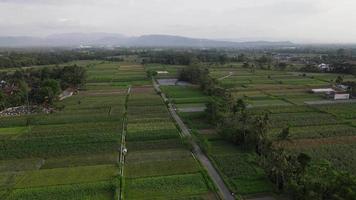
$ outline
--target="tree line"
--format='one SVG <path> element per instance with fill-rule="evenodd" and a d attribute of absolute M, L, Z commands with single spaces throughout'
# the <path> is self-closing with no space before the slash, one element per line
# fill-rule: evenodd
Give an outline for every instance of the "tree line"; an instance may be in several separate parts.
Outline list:
<path fill-rule="evenodd" d="M 0 52 L 0 68 L 9 68 L 24 67 L 38 65 L 55 65 L 69 62 L 77 60 L 103 60 L 118 61 L 122 61 L 121 55 L 127 55 L 138 54 L 133 51 L 128 49 L 117 49 L 113 50 L 95 49 L 81 50 L 76 49 L 72 50 L 59 50 L 37 51 L 6 51 Z"/>
<path fill-rule="evenodd" d="M 156 51 L 148 50 L 144 52 L 142 52 L 138 55 L 141 57 L 143 64 L 152 63 L 156 63 L 174 65 L 192 65 L 198 63 L 213 63 L 224 64 L 228 62 L 234 62 L 238 60 L 238 56 L 230 56 L 227 52 L 214 50 L 185 50 L 187 51 L 172 50 Z"/>

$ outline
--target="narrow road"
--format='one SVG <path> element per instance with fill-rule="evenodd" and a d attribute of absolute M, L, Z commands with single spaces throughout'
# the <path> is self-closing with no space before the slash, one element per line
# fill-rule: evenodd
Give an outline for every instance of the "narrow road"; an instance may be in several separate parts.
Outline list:
<path fill-rule="evenodd" d="M 193 141 L 192 143 L 194 151 L 193 153 L 198 159 L 207 171 L 210 176 L 217 187 L 221 195 L 224 200 L 235 200 L 231 193 L 218 173 L 208 158 L 202 151 L 198 144 L 197 143 Z M 182 131 L 182 135 L 184 136 L 191 137 L 191 134 L 189 129 L 188 128 L 181 119 L 176 112 L 171 103 L 169 103 L 168 106 L 169 111 L 172 116 Z M 155 90 L 161 92 L 161 96 L 165 102 L 168 100 L 164 93 L 160 90 L 159 86 L 153 79 L 153 82 Z"/>
<path fill-rule="evenodd" d="M 124 175 L 124 170 L 125 158 L 126 140 L 127 119 L 127 106 L 129 95 L 131 90 L 131 86 L 130 86 L 127 91 L 127 95 L 125 101 L 124 109 L 124 113 L 122 125 L 122 133 L 121 137 L 120 154 L 119 159 L 120 171 L 120 175 L 123 179 Z M 120 190 L 118 197 L 118 200 L 123 199 L 123 184 L 121 180 L 119 191 Z"/>

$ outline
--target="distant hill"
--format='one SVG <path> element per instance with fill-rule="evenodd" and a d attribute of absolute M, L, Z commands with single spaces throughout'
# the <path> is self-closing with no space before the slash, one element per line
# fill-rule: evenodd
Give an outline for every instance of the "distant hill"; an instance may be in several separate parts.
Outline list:
<path fill-rule="evenodd" d="M 211 47 L 222 48 L 224 47 L 229 48 L 247 48 L 270 47 L 279 47 L 294 46 L 294 44 L 288 41 L 278 42 L 259 41 L 243 42 L 236 42 L 217 40 L 193 38 L 167 35 L 145 35 L 137 37 L 128 37 L 120 34 L 102 33 L 67 33 L 61 34 L 50 35 L 44 38 L 30 37 L 0 37 L 0 47 L 17 47 L 40 46 L 50 46 L 77 47 L 81 45 L 92 46 L 113 46 L 136 47 L 186 47 L 207 48 Z"/>

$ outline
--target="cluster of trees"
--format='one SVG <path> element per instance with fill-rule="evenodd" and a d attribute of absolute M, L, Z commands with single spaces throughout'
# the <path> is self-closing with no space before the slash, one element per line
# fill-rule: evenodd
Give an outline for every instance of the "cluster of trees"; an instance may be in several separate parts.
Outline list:
<path fill-rule="evenodd" d="M 288 152 L 278 145 L 273 144 L 267 133 L 269 128 L 269 118 L 267 113 L 259 115 L 249 113 L 246 105 L 241 99 L 236 102 L 229 105 L 229 109 L 225 109 L 221 115 L 215 117 L 218 132 L 225 138 L 235 144 L 248 149 L 253 149 L 260 158 L 260 164 L 265 170 L 267 175 L 280 191 L 288 193 L 296 200 L 307 200 L 311 199 L 322 200 L 328 200 L 353 199 L 356 195 L 356 178 L 347 173 L 338 171 L 332 168 L 329 163 L 313 163 L 311 157 L 304 153 L 299 154 Z M 286 127 L 280 132 L 279 139 L 283 140 L 288 138 L 290 128 Z M 208 108 L 208 114 L 211 115 L 218 113 L 218 111 L 212 112 Z"/>
<path fill-rule="evenodd" d="M 198 84 L 202 82 L 205 77 L 209 74 L 209 72 L 207 68 L 203 68 L 198 66 L 191 66 L 183 68 L 179 71 L 178 79 L 181 81 L 185 81 L 190 82 L 194 84 Z"/>
<path fill-rule="evenodd" d="M 76 88 L 84 84 L 86 79 L 86 69 L 75 65 L 71 66 L 49 68 L 47 67 L 40 69 L 17 70 L 13 73 L 1 73 L 0 76 L 1 85 L 0 90 L 0 109 L 27 104 L 52 104 L 53 102 L 63 89 L 70 87 L 74 87 Z"/>
<path fill-rule="evenodd" d="M 215 50 L 192 50 L 188 51 L 168 50 L 163 51 L 145 51 L 144 53 L 140 53 L 140 57 L 142 58 L 142 64 L 151 63 L 157 63 L 175 65 L 191 65 L 197 63 L 213 63 L 224 64 L 228 62 L 240 60 L 238 58 L 230 56 L 229 57 L 227 53 Z"/>
<path fill-rule="evenodd" d="M 193 57 L 190 53 L 186 52 L 168 51 L 160 51 L 156 52 L 152 51 L 148 51 L 148 52 L 141 53 L 142 63 L 142 64 L 151 63 L 157 63 L 173 65 L 189 65 L 194 62 L 193 61 Z"/>
<path fill-rule="evenodd" d="M 217 85 L 217 80 L 209 76 L 209 70 L 208 68 L 194 65 L 192 66 L 188 66 L 184 68 L 181 69 L 178 74 L 178 79 L 181 81 L 186 81 L 191 83 L 200 85 L 201 90 L 206 94 L 215 97 L 213 96 L 217 96 L 220 98 L 229 93 L 225 93 L 225 89 Z"/>
<path fill-rule="evenodd" d="M 318 72 L 322 71 L 318 68 L 317 64 L 322 63 L 326 63 L 330 65 L 330 70 L 326 71 L 332 73 L 340 73 L 351 74 L 356 75 L 356 66 L 353 61 L 354 61 L 354 58 L 352 54 L 352 50 L 344 49 L 337 49 L 339 50 L 335 50 L 328 52 L 325 53 L 327 54 L 320 57 L 314 58 L 310 58 L 308 64 L 300 69 L 301 71 L 310 72 Z"/>
<path fill-rule="evenodd" d="M 241 147 L 255 151 L 260 158 L 260 164 L 265 170 L 271 181 L 275 184 L 279 191 L 287 193 L 296 200 L 307 200 L 311 199 L 322 200 L 330 200 L 353 199 L 356 195 L 356 179 L 349 174 L 335 170 L 329 163 L 318 163 L 314 161 L 305 153 L 299 153 L 299 154 L 288 152 L 280 146 L 274 144 L 268 135 L 269 125 L 269 116 L 267 113 L 259 114 L 251 113 L 242 99 L 234 101 L 230 92 L 220 87 L 216 86 L 216 81 L 208 76 L 207 68 L 195 67 L 186 67 L 181 71 L 180 76 L 181 80 L 189 81 L 195 83 L 200 84 L 205 93 L 212 95 L 212 101 L 207 104 L 207 115 L 211 122 L 216 125 L 218 131 L 224 138 Z M 282 140 L 288 139 L 289 135 L 289 127 L 285 127 L 281 132 L 278 138 Z"/>

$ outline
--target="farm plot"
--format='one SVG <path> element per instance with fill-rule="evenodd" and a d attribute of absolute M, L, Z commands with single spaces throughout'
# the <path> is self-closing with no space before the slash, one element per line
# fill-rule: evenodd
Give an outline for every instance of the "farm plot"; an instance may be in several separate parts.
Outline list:
<path fill-rule="evenodd" d="M 200 174 L 186 174 L 188 175 L 183 175 L 165 176 L 145 178 L 133 179 L 127 180 L 125 190 L 126 192 L 125 197 L 128 199 L 155 199 L 180 198 L 184 197 L 188 199 L 190 196 L 203 195 L 209 192 L 209 189 L 204 181 L 204 177 Z"/>
<path fill-rule="evenodd" d="M 247 99 L 246 102 L 250 105 L 254 107 L 273 106 L 286 106 L 291 105 L 290 103 L 281 99 L 271 98 L 267 98 L 265 99 Z"/>
<path fill-rule="evenodd" d="M 293 114 L 287 113 L 271 114 L 270 117 L 270 121 L 271 127 L 282 128 L 280 127 L 293 126 L 302 126 L 323 125 L 338 124 L 343 123 L 332 116 L 333 115 L 323 113 L 315 112 L 306 112 L 304 113 L 291 113 Z"/>
<path fill-rule="evenodd" d="M 257 110 L 262 111 L 266 111 L 272 114 L 285 113 L 297 113 L 312 112 L 316 112 L 314 111 L 316 110 L 311 107 L 304 105 L 295 105 L 293 106 L 271 106 L 260 108 L 254 109 L 256 108 L 253 108 L 249 109 L 253 112 L 254 112 Z"/>
<path fill-rule="evenodd" d="M 95 182 L 100 181 L 110 180 L 114 178 L 118 175 L 118 171 L 116 165 L 96 165 L 94 166 L 90 166 L 74 167 L 66 168 L 44 169 L 35 171 L 31 171 L 27 172 L 23 178 L 16 184 L 15 188 L 21 188 L 38 187 L 58 185 L 72 184 L 81 183 Z"/>
<path fill-rule="evenodd" d="M 188 151 L 179 149 L 166 150 L 154 151 L 146 151 L 144 152 L 140 151 L 134 152 L 128 156 L 126 161 L 127 163 L 126 177 L 130 178 L 145 177 L 158 176 L 180 174 L 193 173 L 197 173 L 200 169 L 196 162 Z"/>
<path fill-rule="evenodd" d="M 29 156 L 43 157 L 56 156 L 62 156 L 70 154 L 114 151 L 118 146 L 118 142 L 120 135 L 122 120 L 122 112 L 124 95 L 116 96 L 118 95 L 108 96 L 102 96 L 103 100 L 102 104 L 98 103 L 101 99 L 99 95 L 94 98 L 90 97 L 88 101 L 84 95 L 79 98 L 83 99 L 76 109 L 72 108 L 78 103 L 69 99 L 63 100 L 64 109 L 53 114 L 45 115 L 43 114 L 39 115 L 15 117 L 3 117 L 1 121 L 1 126 L 8 127 L 17 124 L 25 128 L 25 131 L 14 138 L 0 140 L 1 149 L 0 152 L 0 157 L 8 159 L 12 158 L 25 158 Z"/>
<path fill-rule="evenodd" d="M 222 175 L 223 178 L 233 192 L 238 194 L 245 195 L 261 193 L 272 192 L 273 188 L 266 176 L 263 169 L 258 166 L 258 156 L 253 153 L 240 150 L 233 145 L 229 143 L 222 140 L 213 140 L 215 141 L 210 141 L 212 148 L 210 155 L 213 160 L 216 167 Z"/>
<path fill-rule="evenodd" d="M 162 90 L 171 101 L 172 102 L 179 112 L 190 113 L 190 112 L 199 113 L 205 110 L 206 109 L 206 105 L 205 104 L 211 100 L 208 96 L 203 93 L 200 89 L 195 86 L 161 86 Z"/>
<path fill-rule="evenodd" d="M 62 185 L 56 186 L 42 187 L 19 189 L 15 189 L 6 200 L 21 200 L 25 199 L 48 200 L 48 199 L 65 200 L 91 199 L 110 200 L 114 198 L 113 184 L 109 180 L 104 182 L 87 183 L 81 184 Z"/>
<path fill-rule="evenodd" d="M 313 106 L 316 108 L 320 110 L 321 111 L 329 113 L 337 117 L 347 119 L 352 119 L 356 118 L 356 103 L 341 103 L 339 104 L 333 104 L 323 105 Z"/>
<path fill-rule="evenodd" d="M 125 199 L 157 199 L 182 198 L 201 197 L 212 193 L 209 184 L 209 180 L 205 177 L 198 163 L 193 157 L 181 140 L 178 130 L 172 120 L 165 105 L 162 100 L 151 87 L 139 88 L 133 87 L 128 102 L 128 120 L 126 141 L 128 150 L 126 158 L 124 171 L 125 183 L 123 187 Z"/>
<path fill-rule="evenodd" d="M 235 98 L 241 98 L 253 106 L 247 110 L 252 113 L 257 114 L 265 112 L 269 113 L 271 129 L 269 133 L 271 138 L 275 139 L 275 143 L 295 152 L 303 151 L 308 153 L 316 160 L 324 159 L 329 161 L 337 168 L 355 173 L 354 165 L 355 167 L 354 159 L 349 156 L 354 154 L 355 134 L 356 133 L 354 121 L 356 117 L 356 104 L 350 103 L 342 103 L 323 105 L 317 105 L 309 106 L 304 103 L 308 101 L 316 101 L 325 100 L 325 95 L 312 94 L 309 92 L 311 88 L 320 87 L 329 87 L 336 79 L 340 74 L 316 73 L 307 73 L 281 72 L 261 70 L 246 72 L 246 69 L 239 69 L 235 71 L 244 72 L 239 75 L 234 72 L 235 75 L 220 81 L 221 85 L 232 90 Z M 288 140 L 281 140 L 277 137 L 286 126 L 290 127 Z M 355 80 L 354 76 L 346 75 L 340 75 L 348 80 Z M 278 101 L 289 102 L 283 106 L 278 105 Z M 216 77 L 218 72 L 212 71 L 211 76 Z"/>
<path fill-rule="evenodd" d="M 100 62 L 102 63 L 95 64 L 88 67 L 88 82 L 92 84 L 90 88 L 93 88 L 93 85 L 101 85 L 104 83 L 109 83 L 113 87 L 132 85 L 141 85 L 150 83 L 148 79 L 144 70 L 143 66 L 135 64 L 130 63 L 118 62 Z"/>
<path fill-rule="evenodd" d="M 1 161 L 0 166 L 0 179 L 4 182 L 1 188 L 7 191 L 0 194 L 1 199 L 64 199 L 68 200 L 87 199 L 99 199 L 108 200 L 114 198 L 116 186 L 119 180 L 118 175 L 119 170 L 117 165 L 118 151 L 120 145 L 119 141 L 121 137 L 123 112 L 126 95 L 126 91 L 122 87 L 110 86 L 96 82 L 96 75 L 108 80 L 105 76 L 116 70 L 114 64 L 103 63 L 103 69 L 95 69 L 96 65 L 88 65 L 89 75 L 95 89 L 89 89 L 74 96 L 57 103 L 55 112 L 51 114 L 35 114 L 26 116 L 8 117 L 0 117 L 0 155 Z"/>
<path fill-rule="evenodd" d="M 272 185 L 269 181 L 263 169 L 259 167 L 258 160 L 258 156 L 254 153 L 250 151 L 242 150 L 230 143 L 223 140 L 220 136 L 215 133 L 213 129 L 200 129 L 197 134 L 206 139 L 206 141 L 209 145 L 208 155 L 213 162 L 214 166 L 219 172 L 231 191 L 237 194 L 244 195 L 250 195 L 262 193 L 266 193 L 273 192 L 274 189 Z"/>
<path fill-rule="evenodd" d="M 342 170 L 347 171 L 353 174 L 356 174 L 356 159 L 355 155 L 356 153 L 356 147 L 355 143 L 353 144 L 342 144 L 322 145 L 322 146 L 299 150 L 297 151 L 302 151 L 309 154 L 310 155 L 316 160 L 321 160 L 323 159 L 329 161 L 332 165 L 338 169 Z"/>
<path fill-rule="evenodd" d="M 63 157 L 50 158 L 46 159 L 44 163 L 41 167 L 41 169 L 51 169 L 56 168 L 75 167 L 83 166 L 104 165 L 112 165 L 116 164 L 118 156 L 118 153 L 114 152 L 111 152 L 107 153 L 101 153 L 82 155 L 74 155 Z"/>
<path fill-rule="evenodd" d="M 179 114 L 182 119 L 189 127 L 198 131 L 199 137 L 204 137 L 208 145 L 208 155 L 226 183 L 231 191 L 237 194 L 244 195 L 256 194 L 261 193 L 265 193 L 273 191 L 273 188 L 268 179 L 263 169 L 258 166 L 258 157 L 253 153 L 241 151 L 235 146 L 227 142 L 223 141 L 221 137 L 214 133 L 206 134 L 202 130 L 208 130 L 210 133 L 213 127 L 207 120 L 205 112 L 187 113 L 180 112 Z"/>
<path fill-rule="evenodd" d="M 339 125 L 327 125 L 311 126 L 295 127 L 291 127 L 290 130 L 289 138 L 292 139 L 297 139 L 310 138 L 308 139 L 319 138 L 333 137 L 342 136 L 351 136 L 356 135 L 356 128 L 353 127 L 345 124 L 341 124 Z M 277 137 L 279 133 L 280 135 L 281 129 L 273 129 L 269 132 L 272 137 Z"/>
<path fill-rule="evenodd" d="M 336 80 L 338 76 L 340 76 L 342 77 L 344 81 L 355 81 L 356 79 L 356 77 L 352 75 L 346 74 L 341 74 L 323 73 L 305 73 L 306 76 L 311 77 L 315 79 L 327 82 L 332 82 Z"/>

